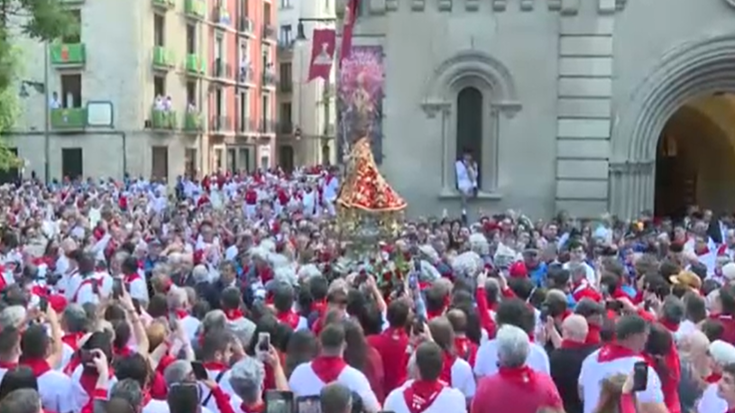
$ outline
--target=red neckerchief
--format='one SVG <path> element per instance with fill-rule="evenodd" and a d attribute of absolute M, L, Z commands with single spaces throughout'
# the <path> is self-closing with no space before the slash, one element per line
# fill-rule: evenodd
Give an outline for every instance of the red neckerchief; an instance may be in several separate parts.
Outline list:
<path fill-rule="evenodd" d="M 47 372 L 52 369 L 45 359 L 35 358 L 22 359 L 19 364 L 31 368 L 34 374 L 38 378 Z"/>
<path fill-rule="evenodd" d="M 180 320 L 181 320 L 189 316 L 189 315 L 188 311 L 180 309 L 179 309 L 175 311 L 175 313 Z"/>
<path fill-rule="evenodd" d="M 323 300 L 318 300 L 313 302 L 311 308 L 311 312 L 316 312 L 320 314 L 326 311 L 327 305 L 326 299 L 321 299 Z"/>
<path fill-rule="evenodd" d="M 679 325 L 680 324 L 671 322 L 672 321 L 661 319 L 663 320 L 659 320 L 659 323 L 665 327 L 666 327 L 666 329 L 672 333 L 676 333 L 679 329 Z"/>
<path fill-rule="evenodd" d="M 588 324 L 588 333 L 585 340 L 585 345 L 595 345 L 601 343 L 601 327 L 595 324 Z"/>
<path fill-rule="evenodd" d="M 49 292 L 47 288 L 39 285 L 33 285 L 30 292 L 34 295 L 39 297 L 43 297 L 47 298 L 49 296 Z"/>
<path fill-rule="evenodd" d="M 275 316 L 280 322 L 289 326 L 295 330 L 299 323 L 300 319 L 300 315 L 292 310 L 288 310 L 290 311 L 279 313 Z"/>
<path fill-rule="evenodd" d="M 131 350 L 129 346 L 126 345 L 122 347 L 113 347 L 113 354 L 116 356 L 124 358 L 129 356 L 133 354 L 133 353 L 132 349 Z"/>
<path fill-rule="evenodd" d="M 265 405 L 266 404 L 262 403 L 255 405 L 248 405 L 244 403 L 243 402 L 240 406 L 240 408 L 242 413 L 261 413 L 265 411 Z"/>
<path fill-rule="evenodd" d="M 204 366 L 206 370 L 216 371 L 218 372 L 220 371 L 227 370 L 229 367 L 225 364 L 221 362 L 213 361 L 211 362 L 207 362 L 203 363 L 203 367 Z"/>
<path fill-rule="evenodd" d="M 342 357 L 328 356 L 319 356 L 312 361 L 311 366 L 315 374 L 323 383 L 327 384 L 335 381 L 347 366 L 347 364 Z"/>
<path fill-rule="evenodd" d="M 0 361 L 0 368 L 6 369 L 7 370 L 11 370 L 17 367 L 18 365 L 18 363 L 14 362 L 4 361 Z"/>
<path fill-rule="evenodd" d="M 716 383 L 720 380 L 722 376 L 721 374 L 711 373 L 711 374 L 703 378 L 706 383 L 712 384 Z"/>
<path fill-rule="evenodd" d="M 442 369 L 439 378 L 439 380 L 444 382 L 451 386 L 452 384 L 452 369 L 453 365 L 457 358 L 457 356 L 453 355 L 446 351 L 443 351 L 443 360 Z"/>
<path fill-rule="evenodd" d="M 427 310 L 427 319 L 430 320 L 443 316 L 445 308 L 444 310 L 443 306 L 442 308 L 432 311 Z"/>
<path fill-rule="evenodd" d="M 126 277 L 125 278 L 124 281 L 126 284 L 130 284 L 135 281 L 141 279 L 140 274 L 136 272 L 124 276 Z"/>
<path fill-rule="evenodd" d="M 93 367 L 89 372 L 85 367 L 79 379 L 79 383 L 91 399 L 93 396 L 95 391 L 96 385 L 99 375 Z M 109 378 L 114 377 L 114 370 L 110 365 L 109 370 Z"/>
<path fill-rule="evenodd" d="M 410 413 L 422 413 L 430 407 L 437 398 L 445 386 L 440 381 L 430 381 L 416 380 L 403 391 L 404 400 L 408 408 Z"/>
<path fill-rule="evenodd" d="M 224 312 L 227 319 L 227 320 L 231 321 L 235 321 L 243 317 L 244 317 L 244 315 L 242 311 L 238 308 L 234 309 L 226 310 Z"/>
<path fill-rule="evenodd" d="M 403 340 L 403 339 L 407 340 L 409 339 L 408 335 L 405 330 L 406 329 L 400 328 L 388 327 L 382 334 L 392 340 L 397 340 L 395 341 Z"/>
<path fill-rule="evenodd" d="M 152 397 L 149 389 L 143 389 L 143 399 L 141 403 L 141 405 L 144 409 L 152 399 Z"/>
<path fill-rule="evenodd" d="M 526 365 L 516 368 L 499 367 L 498 374 L 503 378 L 514 383 L 526 385 L 533 384 L 535 380 L 535 372 L 531 368 Z"/>
<path fill-rule="evenodd" d="M 460 357 L 466 360 L 469 359 L 471 351 L 471 341 L 466 337 L 455 337 L 454 345 L 456 350 Z"/>
<path fill-rule="evenodd" d="M 61 337 L 62 342 L 69 346 L 74 352 L 78 349 L 78 345 L 79 341 L 83 337 L 85 333 L 83 332 L 79 332 L 75 333 L 70 333 L 65 335 Z"/>
<path fill-rule="evenodd" d="M 565 339 L 563 339 L 561 343 L 561 348 L 564 349 L 576 349 L 585 347 L 588 345 L 584 342 L 579 342 L 571 340 Z"/>
<path fill-rule="evenodd" d="M 640 353 L 637 353 L 627 348 L 614 343 L 611 343 L 604 346 L 600 351 L 597 358 L 599 362 L 608 362 L 627 357 L 640 356 Z"/>

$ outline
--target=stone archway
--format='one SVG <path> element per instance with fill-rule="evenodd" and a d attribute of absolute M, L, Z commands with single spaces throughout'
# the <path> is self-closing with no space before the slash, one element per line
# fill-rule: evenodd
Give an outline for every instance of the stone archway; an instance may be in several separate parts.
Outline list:
<path fill-rule="evenodd" d="M 659 137 L 668 119 L 686 102 L 694 97 L 720 92 L 735 92 L 735 34 L 723 34 L 684 43 L 668 51 L 657 66 L 644 80 L 630 100 L 623 103 L 624 111 L 617 114 L 611 142 L 612 148 L 610 163 L 610 197 L 609 208 L 611 212 L 623 218 L 632 218 L 644 210 L 652 210 L 654 204 L 656 151 Z"/>

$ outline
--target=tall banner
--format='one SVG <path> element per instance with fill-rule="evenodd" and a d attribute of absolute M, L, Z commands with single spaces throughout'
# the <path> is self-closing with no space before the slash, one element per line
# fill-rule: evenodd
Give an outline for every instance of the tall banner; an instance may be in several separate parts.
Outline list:
<path fill-rule="evenodd" d="M 360 0 L 350 0 L 345 10 L 342 32 L 342 39 L 339 60 L 339 67 L 341 68 L 344 60 L 350 56 L 352 48 L 352 42 L 354 27 L 357 15 L 357 11 L 360 4 Z"/>
<path fill-rule="evenodd" d="M 342 66 L 339 72 L 339 78 L 337 100 L 338 125 L 337 142 L 338 160 L 342 162 L 353 142 L 363 136 L 370 136 L 374 159 L 379 165 L 382 161 L 382 107 L 384 91 L 384 71 L 383 50 L 382 46 L 354 46 L 348 58 L 342 60 Z"/>
<path fill-rule="evenodd" d="M 336 33 L 334 29 L 313 29 L 312 51 L 307 82 L 317 78 L 322 78 L 326 81 L 329 81 L 331 69 L 333 64 L 336 42 Z"/>

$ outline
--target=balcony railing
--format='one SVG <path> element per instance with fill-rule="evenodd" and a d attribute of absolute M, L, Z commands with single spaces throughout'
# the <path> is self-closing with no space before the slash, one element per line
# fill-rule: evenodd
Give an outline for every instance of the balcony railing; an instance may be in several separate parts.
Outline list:
<path fill-rule="evenodd" d="M 206 0 L 185 0 L 185 4 L 184 11 L 185 16 L 196 19 L 204 19 L 206 14 Z"/>
<path fill-rule="evenodd" d="M 151 111 L 150 125 L 151 129 L 158 130 L 173 130 L 177 128 L 177 116 L 176 111 L 156 109 L 154 107 Z"/>
<path fill-rule="evenodd" d="M 191 111 L 187 110 L 185 113 L 183 125 L 182 129 L 186 132 L 198 132 L 202 131 L 202 119 L 202 115 L 197 111 Z"/>
<path fill-rule="evenodd" d="M 239 18 L 238 23 L 238 31 L 242 33 L 251 34 L 253 34 L 254 30 L 254 24 L 253 20 L 247 17 L 244 16 Z"/>
<path fill-rule="evenodd" d="M 215 78 L 222 79 L 233 79 L 233 74 L 232 65 L 217 58 L 212 64 L 212 71 L 211 76 Z"/>
<path fill-rule="evenodd" d="M 278 46 L 278 51 L 282 53 L 285 52 L 291 51 L 293 49 L 294 43 L 293 41 L 285 41 L 279 40 L 278 43 L 277 48 Z"/>
<path fill-rule="evenodd" d="M 245 117 L 243 118 L 241 117 L 238 122 L 238 133 L 246 133 L 255 132 L 257 129 L 256 125 L 256 121 L 253 119 Z"/>
<path fill-rule="evenodd" d="M 154 68 L 158 69 L 165 70 L 175 67 L 175 57 L 172 50 L 162 46 L 154 46 L 153 51 L 153 64 Z"/>
<path fill-rule="evenodd" d="M 188 74 L 193 75 L 202 75 L 206 73 L 206 69 L 204 60 L 197 54 L 187 54 L 185 62 L 185 69 Z"/>
<path fill-rule="evenodd" d="M 225 7 L 214 7 L 211 12 L 211 19 L 216 25 L 227 26 L 231 26 L 232 22 L 229 12 Z"/>
<path fill-rule="evenodd" d="M 259 124 L 258 131 L 259 132 L 265 134 L 272 134 L 276 132 L 277 123 L 273 120 L 267 119 L 262 119 Z"/>
<path fill-rule="evenodd" d="M 176 3 L 175 0 L 152 0 L 152 3 L 153 7 L 166 10 L 175 8 Z"/>
<path fill-rule="evenodd" d="M 324 135 L 327 136 L 334 136 L 336 131 L 336 125 L 333 123 L 329 123 L 324 126 Z"/>
<path fill-rule="evenodd" d="M 262 78 L 263 86 L 270 87 L 275 87 L 275 86 L 277 82 L 277 77 L 274 72 L 273 72 L 269 70 L 265 70 L 263 73 Z"/>
<path fill-rule="evenodd" d="M 86 51 L 84 43 L 54 43 L 49 46 L 49 51 L 52 65 L 59 66 L 70 66 L 83 65 L 86 61 Z"/>
<path fill-rule="evenodd" d="M 232 130 L 232 120 L 227 116 L 214 116 L 210 119 L 209 128 L 210 132 L 226 132 Z"/>
<path fill-rule="evenodd" d="M 279 85 L 279 91 L 287 93 L 292 92 L 293 88 L 293 83 L 290 78 L 287 80 L 283 80 Z"/>
<path fill-rule="evenodd" d="M 275 40 L 276 38 L 276 28 L 273 26 L 269 24 L 264 24 L 263 27 L 263 31 L 262 36 L 264 40 Z"/>
<path fill-rule="evenodd" d="M 87 121 L 87 112 L 86 108 L 58 108 L 50 110 L 50 125 L 53 130 L 82 130 L 86 127 Z"/>
<path fill-rule="evenodd" d="M 289 134 L 293 133 L 293 124 L 291 120 L 283 120 L 278 123 L 278 133 L 283 134 Z"/>
<path fill-rule="evenodd" d="M 254 83 L 254 72 L 251 65 L 241 65 L 239 71 L 238 78 L 238 82 L 241 83 L 251 84 Z"/>

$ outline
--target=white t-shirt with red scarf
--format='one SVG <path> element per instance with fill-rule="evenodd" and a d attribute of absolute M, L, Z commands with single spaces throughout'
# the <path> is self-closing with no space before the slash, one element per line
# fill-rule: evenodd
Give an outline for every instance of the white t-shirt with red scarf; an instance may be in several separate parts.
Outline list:
<path fill-rule="evenodd" d="M 292 328 L 293 331 L 304 330 L 308 329 L 308 320 L 292 310 L 288 312 L 278 313 L 276 317 L 280 323 L 287 325 Z"/>
<path fill-rule="evenodd" d="M 318 396 L 323 387 L 335 381 L 343 385 L 360 396 L 366 411 L 380 411 L 380 405 L 365 375 L 358 370 L 348 365 L 341 357 L 320 356 L 308 363 L 303 363 L 296 367 L 289 380 L 289 386 L 296 397 L 311 396 Z"/>
<path fill-rule="evenodd" d="M 396 413 L 467 413 L 465 396 L 459 390 L 445 385 L 439 381 L 435 382 L 417 381 L 409 380 L 401 387 L 392 391 L 387 397 L 384 404 L 384 410 Z"/>
<path fill-rule="evenodd" d="M 472 368 L 469 363 L 460 357 L 443 352 L 443 364 L 441 373 L 439 379 L 442 383 L 447 383 L 450 387 L 458 390 L 463 394 L 466 399 L 470 399 L 474 397 L 476 390 L 476 383 Z M 415 353 L 414 352 L 408 364 L 415 367 Z"/>
<path fill-rule="evenodd" d="M 53 370 L 46 360 L 42 359 L 29 359 L 21 362 L 20 365 L 28 367 L 33 371 L 34 375 L 37 379 L 38 389 L 40 395 L 43 408 L 50 411 L 59 412 L 68 412 L 72 411 L 74 406 L 70 397 L 72 389 L 72 383 L 70 378 L 58 370 Z"/>

